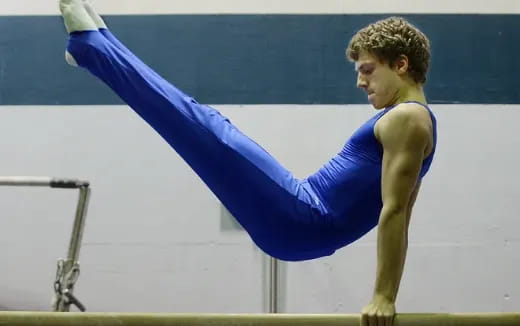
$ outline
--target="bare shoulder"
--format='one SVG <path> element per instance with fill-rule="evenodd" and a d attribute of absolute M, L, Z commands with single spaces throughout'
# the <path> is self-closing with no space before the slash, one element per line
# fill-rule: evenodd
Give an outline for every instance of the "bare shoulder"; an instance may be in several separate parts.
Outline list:
<path fill-rule="evenodd" d="M 381 124 L 383 125 L 387 124 L 392 125 L 397 125 L 395 124 L 404 125 L 402 124 L 410 125 L 423 126 L 427 127 L 432 125 L 431 117 L 429 111 L 422 105 L 415 103 L 403 103 L 398 105 L 392 109 L 380 119 Z"/>
<path fill-rule="evenodd" d="M 374 132 L 377 138 L 383 145 L 386 143 L 413 141 L 419 143 L 424 143 L 430 148 L 433 142 L 433 131 L 432 120 L 429 111 L 422 105 L 415 103 L 402 103 L 393 108 L 387 113 L 376 123 Z"/>

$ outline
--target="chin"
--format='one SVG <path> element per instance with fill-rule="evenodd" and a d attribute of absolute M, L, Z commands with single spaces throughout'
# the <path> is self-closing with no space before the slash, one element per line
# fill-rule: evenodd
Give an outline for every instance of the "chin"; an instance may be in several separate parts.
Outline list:
<path fill-rule="evenodd" d="M 381 101 L 378 101 L 376 96 L 373 94 L 371 95 L 369 95 L 368 99 L 370 104 L 372 105 L 374 109 L 379 110 L 384 108 L 384 105 L 381 104 Z"/>
<path fill-rule="evenodd" d="M 371 103 L 374 109 L 376 110 L 380 110 L 386 108 L 384 107 L 386 106 L 379 103 L 375 103 L 373 102 Z"/>

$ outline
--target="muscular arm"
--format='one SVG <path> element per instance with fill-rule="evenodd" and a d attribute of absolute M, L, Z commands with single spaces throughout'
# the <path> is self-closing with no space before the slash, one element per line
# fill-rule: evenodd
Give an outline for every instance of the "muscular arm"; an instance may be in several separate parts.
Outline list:
<path fill-rule="evenodd" d="M 382 194 L 383 204 L 377 232 L 377 271 L 374 292 L 374 299 L 380 298 L 391 302 L 395 302 L 403 270 L 408 244 L 408 228 L 413 204 L 419 188 L 418 178 L 430 137 L 428 129 L 414 111 L 406 109 L 389 113 L 376 130 L 376 134 L 383 147 Z"/>
<path fill-rule="evenodd" d="M 408 231 L 408 229 L 410 221 L 413 208 L 414 205 L 420 189 L 421 182 L 419 181 L 415 187 L 410 197 L 410 199 L 407 210 L 407 214 L 406 231 Z"/>

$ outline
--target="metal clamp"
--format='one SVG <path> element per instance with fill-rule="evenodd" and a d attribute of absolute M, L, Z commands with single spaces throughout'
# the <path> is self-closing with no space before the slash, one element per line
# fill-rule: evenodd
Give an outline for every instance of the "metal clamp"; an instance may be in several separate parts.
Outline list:
<path fill-rule="evenodd" d="M 56 278 L 54 284 L 54 288 L 55 294 L 53 302 L 53 311 L 69 311 L 71 304 L 75 305 L 82 312 L 86 311 L 85 307 L 73 294 L 73 288 L 79 276 L 80 272 L 79 263 L 68 260 L 68 261 L 59 258 L 57 266 Z"/>

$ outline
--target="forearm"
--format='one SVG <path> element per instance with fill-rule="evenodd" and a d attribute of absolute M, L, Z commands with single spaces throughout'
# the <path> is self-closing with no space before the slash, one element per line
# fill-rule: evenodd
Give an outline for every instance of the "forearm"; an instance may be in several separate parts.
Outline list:
<path fill-rule="evenodd" d="M 386 213 L 386 215 L 383 210 L 378 228 L 377 243 L 377 269 L 375 286 L 374 291 L 374 297 L 383 297 L 394 302 L 397 296 L 405 261 L 408 244 L 407 233 L 407 228 L 408 212 Z"/>

